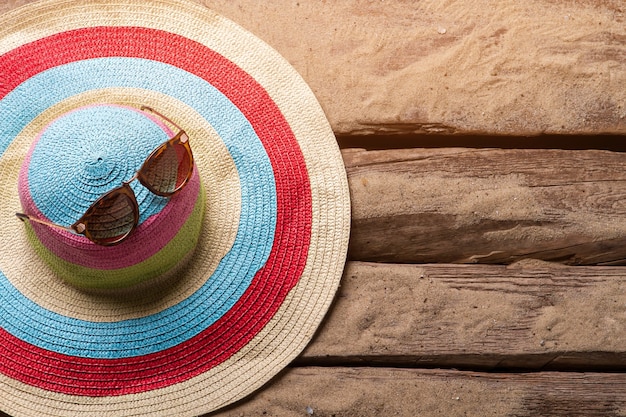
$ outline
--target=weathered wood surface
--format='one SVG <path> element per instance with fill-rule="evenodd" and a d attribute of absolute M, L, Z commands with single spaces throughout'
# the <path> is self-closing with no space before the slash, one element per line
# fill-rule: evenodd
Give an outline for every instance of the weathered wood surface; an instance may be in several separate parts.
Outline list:
<path fill-rule="evenodd" d="M 288 369 L 268 386 L 241 403 L 212 415 L 216 417 L 288 416 L 293 417 L 312 415 L 316 417 L 412 416 L 479 417 L 616 417 L 626 415 L 626 374 L 606 373 L 568 373 L 548 372 L 521 374 L 508 374 L 389 368 L 305 367 Z"/>
<path fill-rule="evenodd" d="M 452 149 L 449 145 L 546 148 L 565 147 L 624 149 L 626 130 L 626 41 L 625 6 L 622 0 L 567 2 L 546 0 L 392 1 L 308 1 L 196 0 L 247 28 L 273 46 L 295 66 L 318 97 L 342 143 L 380 148 L 394 144 L 440 146 L 444 148 L 371 151 L 343 149 L 353 200 L 353 224 L 350 257 L 356 261 L 381 261 L 408 265 L 349 262 L 336 301 L 312 343 L 286 371 L 249 398 L 221 412 L 217 416 L 414 416 L 626 416 L 626 268 L 603 266 L 566 266 L 562 264 L 626 264 L 626 156 L 612 151 L 537 149 Z M 32 0 L 0 0 L 1 13 Z M 622 135 L 614 138 L 586 136 L 603 133 Z M 527 142 L 523 135 L 543 135 Z M 543 134 L 569 134 L 547 139 Z M 556 261 L 547 263 L 526 258 Z"/>
<path fill-rule="evenodd" d="M 506 369 L 547 370 L 626 370 L 626 267 L 570 267 L 539 261 L 523 261 L 509 266 L 481 265 L 448 265 L 444 264 L 408 265 L 349 262 L 334 305 L 316 336 L 296 363 L 312 365 L 388 365 L 419 367 L 446 367 L 489 370 Z"/>
<path fill-rule="evenodd" d="M 318 97 L 337 134 L 399 133 L 536 135 L 546 133 L 626 133 L 626 8 L 622 0 L 601 0 L 581 2 L 542 0 L 514 0 L 390 1 L 346 0 L 339 1 L 279 0 L 268 2 L 253 0 L 196 0 L 250 30 L 277 50 L 299 71 Z M 0 3 L 0 13 L 30 1 L 26 0 L 5 0 Z"/>
<path fill-rule="evenodd" d="M 359 149 L 344 149 L 343 154 L 348 173 L 352 200 L 352 233 L 350 243 L 350 258 L 357 260 L 416 263 L 435 262 L 476 263 L 508 263 L 524 258 L 534 258 L 573 264 L 624 264 L 626 257 L 626 153 L 592 150 L 523 149 L 469 149 L 435 148 L 370 151 Z"/>
<path fill-rule="evenodd" d="M 280 51 L 305 78 L 320 100 L 338 134 L 383 133 L 423 133 L 450 134 L 483 133 L 513 134 L 626 132 L 626 39 L 625 6 L 622 0 L 571 2 L 543 0 L 518 1 L 462 0 L 445 1 L 431 0 L 410 2 L 399 0 L 385 1 L 351 0 L 322 2 L 282 0 L 270 2 L 218 0 L 204 0 L 203 3 L 246 27 Z"/>
<path fill-rule="evenodd" d="M 320 331 L 300 359 L 263 389 L 237 404 L 219 412 L 214 416 L 304 416 L 312 411 L 315 416 L 520 416 L 626 416 L 626 373 L 613 373 L 626 368 L 626 267 L 570 267 L 538 261 L 524 261 L 510 266 L 476 265 L 392 265 L 352 262 L 348 264 L 336 302 Z M 484 369 L 492 372 L 432 369 L 425 367 Z M 501 373 L 503 369 L 516 368 L 537 372 Z M 605 373 L 579 372 L 585 369 L 605 370 Z"/>

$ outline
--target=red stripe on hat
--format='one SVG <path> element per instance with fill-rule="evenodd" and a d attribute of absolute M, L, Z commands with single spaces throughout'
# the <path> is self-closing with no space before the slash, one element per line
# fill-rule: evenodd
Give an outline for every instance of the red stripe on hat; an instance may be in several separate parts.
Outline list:
<path fill-rule="evenodd" d="M 268 262 L 255 276 L 250 286 L 234 306 L 222 318 L 195 337 L 175 347 L 149 355 L 119 359 L 94 359 L 73 357 L 48 351 L 29 344 L 0 329 L 0 372 L 19 381 L 45 389 L 66 394 L 88 396 L 111 396 L 143 392 L 164 387 L 190 379 L 218 365 L 246 345 L 272 318 L 300 277 L 306 263 L 311 232 L 312 208 L 310 186 L 304 158 L 288 123 L 268 94 L 256 80 L 229 60 L 199 43 L 175 34 L 144 28 L 114 27 L 97 27 L 59 33 L 17 48 L 0 57 L 0 71 L 6 78 L 0 89 L 0 99 L 27 79 L 48 68 L 84 59 L 119 56 L 151 59 L 177 66 L 201 77 L 218 89 L 235 104 L 251 123 L 265 148 L 275 173 L 277 194 L 277 228 Z"/>

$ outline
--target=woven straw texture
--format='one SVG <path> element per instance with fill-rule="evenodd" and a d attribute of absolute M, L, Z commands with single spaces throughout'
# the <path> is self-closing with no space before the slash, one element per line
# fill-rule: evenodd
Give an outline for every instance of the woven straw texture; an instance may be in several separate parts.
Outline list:
<path fill-rule="evenodd" d="M 14 416 L 185 416 L 200 415 L 234 402 L 262 386 L 300 353 L 319 325 L 338 287 L 346 256 L 350 217 L 349 195 L 345 170 L 331 129 L 315 97 L 294 69 L 270 47 L 232 22 L 200 6 L 183 1 L 93 0 L 84 1 L 46 0 L 16 10 L 0 18 L 0 184 L 0 398 L 0 409 Z M 102 104 L 128 106 L 149 105 L 177 122 L 188 133 L 196 161 L 197 183 L 191 212 L 204 211 L 196 249 L 175 272 L 175 279 L 120 298 L 84 292 L 66 282 L 91 270 L 117 269 L 119 281 L 128 280 L 146 257 L 134 250 L 114 267 L 95 256 L 78 259 L 47 242 L 12 215 L 21 210 L 20 167 L 36 171 L 54 156 L 42 157 L 32 148 L 46 128 L 74 111 Z M 74 206 L 70 198 L 60 204 L 37 202 L 37 207 L 62 207 L 42 214 L 66 222 L 62 209 Z M 175 205 L 174 199 L 162 205 L 142 204 L 142 213 L 160 213 Z M 62 272 L 50 266 L 50 257 L 66 263 Z M 28 179 L 33 200 L 42 194 Z M 128 159 L 110 150 L 116 165 Z M 52 193 L 77 191 L 58 186 Z"/>
<path fill-rule="evenodd" d="M 45 128 L 36 138 L 27 155 L 21 168 L 18 187 L 23 210 L 32 215 L 62 225 L 75 223 L 98 197 L 130 178 L 152 150 L 176 134 L 154 116 L 130 107 L 107 105 L 83 106 L 63 115 Z M 187 186 L 171 199 L 160 197 L 152 193 L 137 181 L 131 183 L 140 211 L 139 226 L 123 244 L 118 246 L 102 247 L 79 235 L 60 229 L 33 223 L 32 244 L 55 272 L 68 283 L 84 290 L 120 294 L 138 290 L 139 285 L 149 286 L 178 265 L 183 264 L 196 246 L 200 233 L 205 201 L 196 169 Z"/>

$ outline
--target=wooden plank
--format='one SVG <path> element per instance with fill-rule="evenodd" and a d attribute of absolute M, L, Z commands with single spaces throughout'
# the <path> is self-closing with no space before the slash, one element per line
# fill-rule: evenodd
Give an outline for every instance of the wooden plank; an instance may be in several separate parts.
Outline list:
<path fill-rule="evenodd" d="M 305 367 L 289 369 L 265 388 L 244 401 L 211 415 L 215 417 L 291 416 L 340 417 L 419 416 L 427 417 L 434 416 L 528 417 L 541 416 L 564 417 L 612 417 L 623 416 L 626 410 L 626 374 L 568 373 L 493 374 L 444 370 L 428 370 L 381 368 L 329 368 Z"/>
<path fill-rule="evenodd" d="M 626 256 L 626 153 L 592 150 L 522 149 L 472 149 L 436 148 L 369 151 L 358 149 L 344 149 L 343 154 L 348 174 L 353 207 L 350 258 L 354 260 L 411 263 L 451 262 L 456 263 L 509 263 L 524 258 L 534 258 L 573 264 L 624 264 Z"/>
<path fill-rule="evenodd" d="M 470 133 L 513 134 L 625 132 L 626 32 L 623 1 L 613 0 L 577 3 L 536 0 L 532 2 L 475 0 L 405 2 L 399 0 L 380 2 L 353 0 L 334 2 L 292 1 L 256 2 L 252 1 L 206 0 L 205 4 L 241 24 L 278 49 L 306 79 L 320 100 L 337 134 L 404 133 L 464 134 Z"/>
<path fill-rule="evenodd" d="M 626 28 L 623 0 L 571 2 L 545 0 L 519 1 L 466 0 L 409 2 L 396 0 L 382 2 L 359 0 L 330 1 L 280 0 L 261 2 L 254 0 L 196 0 L 248 29 L 279 51 L 298 70 L 318 97 L 337 134 L 493 134 L 534 135 L 548 133 L 567 134 L 626 133 Z M 30 1 L 26 0 L 2 0 L 0 13 Z"/>
<path fill-rule="evenodd" d="M 451 367 L 469 369 L 584 370 L 591 369 L 626 370 L 626 267 L 569 267 L 538 261 L 523 261 L 510 266 L 476 265 L 402 265 L 349 262 L 334 305 L 316 336 L 297 362 L 301 365 L 376 365 L 410 367 Z"/>

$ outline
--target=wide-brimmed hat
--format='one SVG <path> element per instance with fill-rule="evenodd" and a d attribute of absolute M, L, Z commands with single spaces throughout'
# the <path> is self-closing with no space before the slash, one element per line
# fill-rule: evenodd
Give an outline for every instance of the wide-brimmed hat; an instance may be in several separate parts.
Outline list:
<path fill-rule="evenodd" d="M 349 195 L 344 165 L 332 131 L 318 102 L 298 73 L 271 47 L 234 23 L 197 4 L 176 0 L 46 0 L 15 9 L 0 18 L 0 371 L 0 410 L 15 416 L 76 416 L 201 415 L 238 400 L 262 386 L 298 355 L 313 336 L 337 291 L 346 256 L 350 218 Z M 139 210 L 139 225 L 121 243 L 105 247 L 68 230 L 16 218 L 16 212 L 65 227 L 74 223 L 101 195 L 130 179 L 153 149 L 176 135 L 179 127 L 189 138 L 195 164 L 185 186 L 173 197 L 158 196 L 135 180 L 131 185 Z"/>

